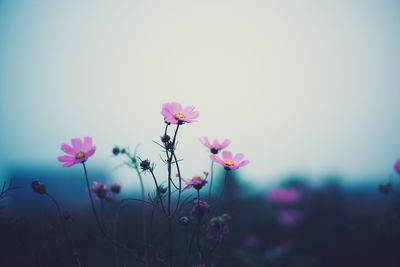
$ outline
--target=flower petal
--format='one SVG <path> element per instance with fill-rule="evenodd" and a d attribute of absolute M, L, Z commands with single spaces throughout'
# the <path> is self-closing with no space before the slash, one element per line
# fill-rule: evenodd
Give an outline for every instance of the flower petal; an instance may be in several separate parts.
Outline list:
<path fill-rule="evenodd" d="M 198 118 L 200 113 L 197 111 L 193 111 L 193 112 L 186 114 L 185 113 L 185 118 L 190 119 L 194 119 Z"/>
<path fill-rule="evenodd" d="M 216 139 L 214 139 L 213 142 L 213 147 L 216 148 L 219 146 L 218 140 Z"/>
<path fill-rule="evenodd" d="M 241 162 L 236 166 L 241 167 L 245 166 L 249 164 L 249 160 L 245 160 Z"/>
<path fill-rule="evenodd" d="M 59 156 L 58 159 L 60 162 L 65 162 L 74 161 L 75 159 L 76 158 L 72 157 L 64 155 L 65 156 Z"/>
<path fill-rule="evenodd" d="M 226 150 L 222 152 L 222 156 L 223 160 L 227 160 L 231 161 L 232 159 L 232 153 L 229 151 Z"/>
<path fill-rule="evenodd" d="M 82 148 L 84 150 L 83 152 L 87 153 L 92 147 L 92 137 L 85 136 L 84 139 L 84 140 Z"/>
<path fill-rule="evenodd" d="M 188 184 L 180 191 L 182 192 L 187 189 L 191 188 L 192 186 L 192 184 Z"/>
<path fill-rule="evenodd" d="M 221 143 L 219 149 L 223 149 L 227 147 L 231 142 L 229 139 L 225 139 L 222 143 L 222 145 Z"/>
<path fill-rule="evenodd" d="M 91 156 L 95 153 L 96 149 L 96 146 L 93 146 L 90 150 L 86 152 L 85 157 L 85 159 L 89 158 Z"/>
<path fill-rule="evenodd" d="M 72 138 L 71 141 L 72 147 L 75 151 L 80 152 L 82 150 L 83 144 L 81 139 L 79 138 Z"/>
<path fill-rule="evenodd" d="M 211 148 L 211 145 L 207 137 L 203 137 L 203 139 L 200 138 L 200 142 L 205 146 L 209 148 Z"/>
<path fill-rule="evenodd" d="M 72 147 L 66 144 L 62 144 L 61 146 L 61 150 L 70 155 L 74 155 L 78 152 L 80 151 L 75 151 Z"/>
<path fill-rule="evenodd" d="M 188 106 L 183 109 L 183 114 L 186 114 L 184 115 L 192 113 L 192 111 L 196 108 L 193 106 Z"/>
<path fill-rule="evenodd" d="M 61 165 L 64 167 L 69 167 L 77 163 L 74 162 L 76 161 L 68 161 L 63 164 Z"/>
<path fill-rule="evenodd" d="M 400 173 L 400 159 L 395 163 L 394 168 L 399 175 Z"/>
<path fill-rule="evenodd" d="M 211 155 L 209 156 L 211 160 L 220 164 L 224 166 L 225 166 L 225 165 L 224 161 L 219 158 L 219 157 L 215 155 Z"/>
<path fill-rule="evenodd" d="M 244 154 L 242 153 L 238 153 L 233 157 L 233 161 L 236 163 L 240 162 L 244 157 Z"/>

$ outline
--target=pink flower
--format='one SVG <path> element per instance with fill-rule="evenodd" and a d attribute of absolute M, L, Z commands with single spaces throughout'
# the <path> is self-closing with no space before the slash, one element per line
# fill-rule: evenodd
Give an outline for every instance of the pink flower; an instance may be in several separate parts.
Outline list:
<path fill-rule="evenodd" d="M 301 198 L 301 194 L 298 190 L 292 189 L 277 189 L 270 191 L 268 194 L 268 198 L 271 202 L 280 203 L 285 203 L 290 204 L 299 202 L 300 198 Z"/>
<path fill-rule="evenodd" d="M 195 107 L 193 106 L 188 106 L 183 109 L 180 103 L 174 102 L 170 102 L 172 103 L 165 103 L 163 104 L 161 113 L 164 117 L 164 119 L 166 123 L 177 124 L 196 122 L 198 120 L 193 120 L 195 119 L 199 116 L 199 112 L 198 111 L 194 111 Z"/>
<path fill-rule="evenodd" d="M 398 160 L 397 161 L 394 166 L 394 168 L 399 175 L 400 175 L 400 159 Z"/>
<path fill-rule="evenodd" d="M 96 149 L 96 147 L 92 145 L 92 138 L 88 136 L 84 137 L 84 142 L 82 142 L 80 138 L 72 138 L 71 141 L 72 147 L 66 144 L 62 144 L 61 149 L 63 151 L 72 156 L 59 156 L 58 159 L 61 162 L 66 162 L 61 166 L 68 167 L 69 167 L 75 164 L 84 162 L 85 161 L 91 156 L 93 155 Z"/>
<path fill-rule="evenodd" d="M 210 155 L 211 160 L 220 164 L 225 167 L 226 170 L 237 169 L 240 167 L 247 165 L 249 162 L 249 160 L 246 160 L 242 161 L 243 157 L 244 159 L 244 154 L 240 153 L 237 153 L 234 157 L 230 151 L 223 151 L 222 154 L 222 159 L 215 155 Z"/>
<path fill-rule="evenodd" d="M 209 141 L 207 137 L 204 137 L 200 139 L 200 142 L 205 146 L 210 149 L 211 153 L 216 154 L 221 150 L 225 148 L 229 145 L 231 141 L 229 139 L 225 139 L 222 143 L 219 143 L 217 139 L 214 139 L 212 145 Z"/>
<path fill-rule="evenodd" d="M 302 214 L 301 212 L 293 210 L 288 210 L 284 211 L 279 214 L 278 215 L 278 220 L 282 226 L 291 226 L 296 224 L 301 220 Z"/>
<path fill-rule="evenodd" d="M 205 176 L 205 178 L 198 176 L 193 177 L 191 180 L 188 180 L 182 177 L 179 178 L 186 183 L 186 186 L 180 191 L 182 192 L 187 189 L 192 187 L 192 186 L 197 190 L 199 190 L 209 182 L 206 180 L 208 176 L 208 172 L 203 172 Z M 178 173 L 176 176 L 179 177 Z"/>

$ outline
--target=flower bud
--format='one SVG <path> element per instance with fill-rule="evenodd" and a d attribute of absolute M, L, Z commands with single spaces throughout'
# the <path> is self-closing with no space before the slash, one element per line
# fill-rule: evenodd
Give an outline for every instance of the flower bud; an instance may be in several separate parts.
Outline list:
<path fill-rule="evenodd" d="M 167 190 L 168 189 L 160 185 L 158 188 L 158 193 L 161 194 L 165 194 Z"/>
<path fill-rule="evenodd" d="M 45 194 L 46 192 L 46 188 L 44 184 L 40 181 L 33 181 L 32 183 L 32 187 L 33 191 L 39 194 Z"/>
<path fill-rule="evenodd" d="M 188 217 L 184 216 L 179 219 L 179 223 L 183 226 L 187 226 L 190 222 L 190 219 Z"/>
<path fill-rule="evenodd" d="M 147 160 L 143 160 L 140 164 L 142 170 L 145 171 L 150 169 L 150 162 Z"/>
<path fill-rule="evenodd" d="M 170 140 L 170 136 L 166 134 L 161 137 L 161 141 L 164 143 L 166 143 Z"/>
<path fill-rule="evenodd" d="M 120 149 L 116 146 L 115 146 L 112 151 L 112 153 L 116 156 L 120 153 Z"/>
<path fill-rule="evenodd" d="M 118 182 L 114 182 L 111 186 L 111 192 L 115 194 L 116 194 L 120 193 L 121 189 L 121 184 Z"/>
<path fill-rule="evenodd" d="M 202 219 L 205 214 L 210 212 L 209 206 L 207 202 L 196 199 L 194 201 L 194 205 L 191 212 L 191 218 L 197 218 L 198 220 Z"/>

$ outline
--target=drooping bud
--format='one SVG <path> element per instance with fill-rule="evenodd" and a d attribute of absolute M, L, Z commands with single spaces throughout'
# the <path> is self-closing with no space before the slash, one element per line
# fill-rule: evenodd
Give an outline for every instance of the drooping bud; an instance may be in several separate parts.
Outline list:
<path fill-rule="evenodd" d="M 167 192 L 167 188 L 160 185 L 158 188 L 158 193 L 161 194 L 165 194 Z"/>
<path fill-rule="evenodd" d="M 121 189 L 121 184 L 118 182 L 114 182 L 111 186 L 111 192 L 115 194 L 116 194 L 120 193 Z"/>
<path fill-rule="evenodd" d="M 46 189 L 45 184 L 40 181 L 33 181 L 32 183 L 32 187 L 33 191 L 39 194 L 45 194 L 47 192 Z"/>
<path fill-rule="evenodd" d="M 184 216 L 179 219 L 179 223 L 183 226 L 187 226 L 190 222 L 190 219 L 188 217 Z"/>
<path fill-rule="evenodd" d="M 207 202 L 196 199 L 194 201 L 194 205 L 191 212 L 191 218 L 193 218 L 202 219 L 205 214 L 210 212 L 209 206 Z"/>

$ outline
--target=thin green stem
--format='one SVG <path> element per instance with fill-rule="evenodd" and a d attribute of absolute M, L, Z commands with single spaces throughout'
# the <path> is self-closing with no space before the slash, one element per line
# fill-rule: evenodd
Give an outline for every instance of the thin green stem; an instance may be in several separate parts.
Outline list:
<path fill-rule="evenodd" d="M 226 170 L 224 178 L 224 182 L 221 193 L 220 194 L 217 200 L 217 202 L 219 202 L 224 192 L 225 186 L 226 188 L 227 176 L 229 175 L 227 175 L 229 171 L 227 170 Z"/>
<path fill-rule="evenodd" d="M 150 173 L 152 174 L 153 179 L 155 183 L 156 189 L 156 193 L 159 198 L 160 204 L 162 208 L 164 215 L 168 216 L 165 209 L 161 196 L 161 195 L 158 191 L 158 185 L 157 180 L 152 169 L 150 169 Z"/>
<path fill-rule="evenodd" d="M 210 202 L 212 191 L 213 179 L 213 175 L 214 161 L 211 161 L 210 176 L 210 183 L 208 195 L 208 199 Z"/>
<path fill-rule="evenodd" d="M 88 192 L 91 203 L 93 213 L 97 223 L 98 227 L 103 235 L 106 236 L 106 234 L 101 224 L 100 220 L 96 211 L 92 195 L 90 191 L 90 185 L 88 176 L 86 166 L 84 162 L 82 162 L 82 163 L 84 170 L 86 180 L 87 184 Z"/>
<path fill-rule="evenodd" d="M 143 232 L 144 252 L 144 256 L 146 263 L 147 266 L 148 264 L 148 258 L 147 239 L 146 219 L 145 193 L 143 181 L 137 162 L 135 160 L 135 169 L 136 171 L 140 182 L 142 199 L 143 204 L 142 207 L 142 224 Z M 157 189 L 157 194 L 158 192 L 158 187 Z"/>

